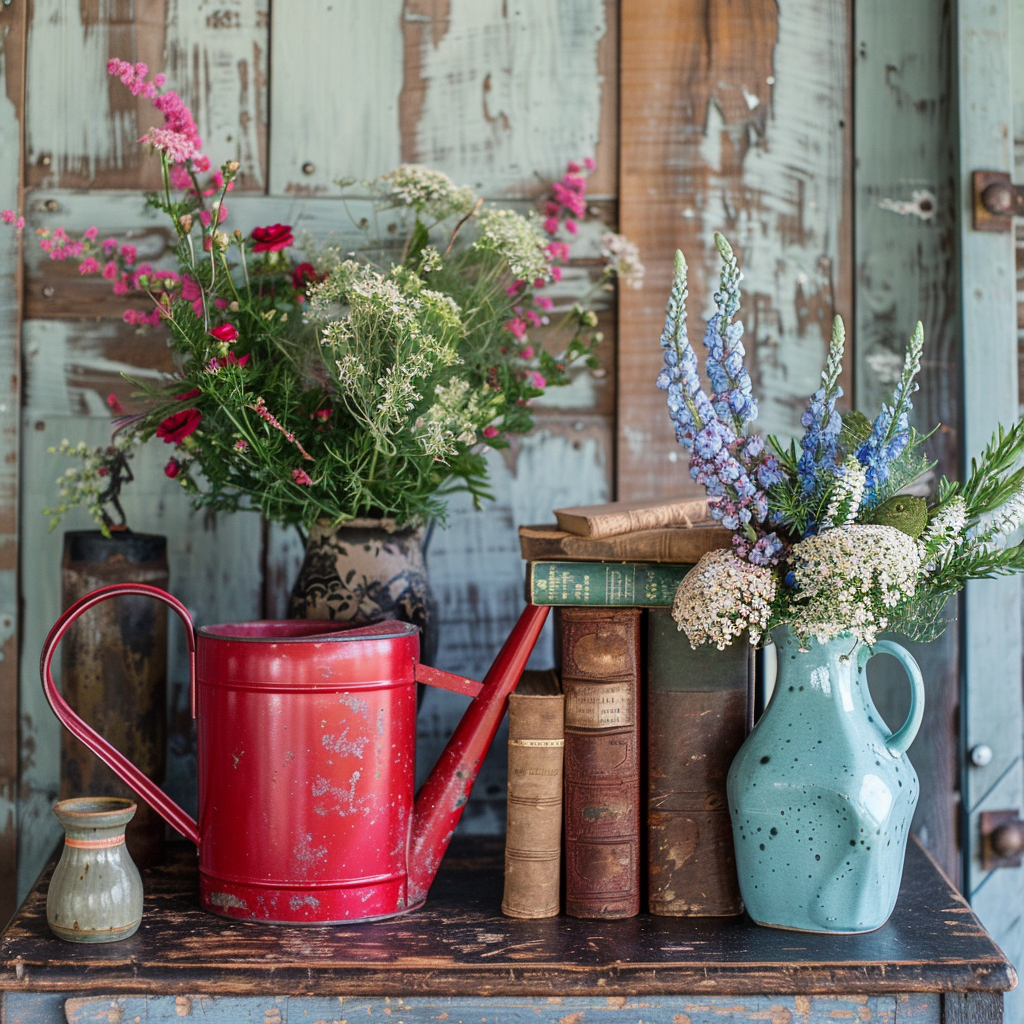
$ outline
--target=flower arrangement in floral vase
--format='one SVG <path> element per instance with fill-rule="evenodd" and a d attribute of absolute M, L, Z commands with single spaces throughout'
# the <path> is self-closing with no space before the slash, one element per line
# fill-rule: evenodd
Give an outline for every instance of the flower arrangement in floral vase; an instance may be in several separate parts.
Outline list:
<path fill-rule="evenodd" d="M 165 120 L 139 140 L 157 150 L 164 186 L 149 202 L 168 219 L 175 241 L 176 269 L 158 269 L 139 262 L 134 247 L 101 237 L 94 227 L 75 239 L 61 231 L 43 232 L 42 244 L 52 258 L 75 258 L 82 273 L 103 275 L 120 294 L 142 293 L 149 306 L 124 314 L 130 323 L 166 329 L 178 371 L 155 386 L 136 382 L 150 403 L 147 411 L 122 424 L 123 433 L 145 440 L 154 437 L 174 447 L 166 470 L 201 506 L 219 510 L 254 509 L 270 520 L 299 527 L 307 536 L 307 557 L 291 601 L 292 614 L 366 621 L 391 614 L 428 624 L 420 539 L 427 524 L 444 518 L 448 497 L 461 489 L 478 502 L 490 497 L 485 447 L 498 448 L 533 427 L 531 403 L 550 387 L 567 384 L 572 364 L 597 365 L 593 350 L 600 339 L 594 312 L 574 303 L 560 326 L 565 349 L 556 355 L 531 342 L 530 332 L 549 323 L 554 301 L 544 290 L 559 279 L 570 248 L 560 234 L 574 235 L 586 209 L 586 176 L 593 162 L 573 163 L 553 189 L 541 219 L 494 207 L 438 171 L 409 164 L 358 186 L 359 194 L 373 200 L 374 217 L 352 217 L 360 244 L 312 246 L 297 255 L 292 227 L 278 222 L 244 233 L 229 227 L 228 199 L 240 167 L 228 161 L 212 176 L 188 107 L 143 65 L 114 60 L 107 67 L 137 96 L 149 97 Z M 618 235 L 603 239 L 608 271 L 601 286 L 617 271 L 637 282 L 642 271 L 634 249 Z M 348 562 L 356 550 L 377 568 L 372 575 Z M 389 232 L 375 231 L 376 214 L 387 210 Z M 346 542 L 337 531 L 347 524 L 364 531 Z M 357 182 L 340 182 L 348 196 Z M 398 560 L 382 569 L 388 551 Z"/>
<path fill-rule="evenodd" d="M 857 410 L 840 415 L 837 404 L 846 331 L 837 316 L 822 381 L 801 419 L 805 434 L 789 445 L 750 432 L 758 410 L 744 362 L 738 264 L 729 242 L 715 234 L 722 262 L 720 289 L 704 337 L 710 393 L 704 390 L 686 327 L 686 266 L 679 253 L 662 342 L 665 365 L 659 376 L 678 440 L 690 453 L 689 475 L 707 488 L 711 516 L 733 531 L 733 547 L 705 555 L 678 587 L 672 614 L 694 647 L 710 642 L 722 649 L 744 634 L 755 645 L 771 635 L 778 649 L 778 677 L 770 703 L 731 765 L 728 792 L 741 894 L 752 918 L 763 925 L 811 931 L 848 933 L 873 930 L 889 919 L 898 893 L 907 836 L 919 792 L 917 775 L 905 754 L 922 722 L 924 692 L 920 671 L 908 651 L 877 635 L 887 628 L 922 641 L 942 632 L 944 606 L 967 580 L 1024 571 L 1024 547 L 1006 541 L 1024 521 L 1024 423 L 999 429 L 962 484 L 942 478 L 931 498 L 905 492 L 934 467 L 921 451 L 925 440 L 909 423 L 924 339 L 918 323 L 892 397 L 872 421 Z M 898 658 L 911 681 L 911 706 L 905 725 L 890 733 L 872 701 L 864 671 L 869 658 L 882 652 Z"/>

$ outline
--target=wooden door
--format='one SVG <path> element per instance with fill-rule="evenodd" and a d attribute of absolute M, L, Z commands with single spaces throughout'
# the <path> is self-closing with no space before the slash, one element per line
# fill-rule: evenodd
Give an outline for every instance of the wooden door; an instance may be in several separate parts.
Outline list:
<path fill-rule="evenodd" d="M 1015 160 L 1015 142 L 1024 136 L 1024 4 L 1018 0 L 960 0 L 957 14 L 959 117 L 959 161 L 960 239 L 962 275 L 964 451 L 969 457 L 982 449 L 998 423 L 1009 423 L 1021 415 L 1017 368 L 1020 294 L 1015 271 L 1023 228 L 998 234 L 979 231 L 972 224 L 972 172 L 977 169 L 1010 172 L 1016 182 L 1024 181 L 1024 161 Z M 1021 677 L 1021 583 L 1016 578 L 970 583 L 963 599 L 964 678 L 962 700 L 964 890 L 984 924 L 1019 970 L 1024 962 L 1024 869 L 1010 867 L 987 871 L 982 862 L 981 814 L 986 811 L 1024 811 L 1022 682 Z M 1007 1020 L 1024 1020 L 1024 1001 L 1019 990 L 1007 997 Z M 988 747 L 990 759 L 971 754 Z"/>

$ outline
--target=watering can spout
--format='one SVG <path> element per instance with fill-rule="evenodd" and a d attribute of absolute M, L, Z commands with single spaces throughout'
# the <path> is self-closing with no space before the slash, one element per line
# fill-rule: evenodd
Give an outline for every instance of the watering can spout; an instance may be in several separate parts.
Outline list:
<path fill-rule="evenodd" d="M 509 695 L 519 681 L 549 611 L 548 607 L 528 605 L 491 667 L 442 754 L 417 795 L 414 807 L 408 871 L 408 906 L 412 908 L 423 902 L 467 802 L 482 762 L 504 716 Z M 434 682 L 435 670 L 420 665 L 418 675 L 422 682 Z"/>

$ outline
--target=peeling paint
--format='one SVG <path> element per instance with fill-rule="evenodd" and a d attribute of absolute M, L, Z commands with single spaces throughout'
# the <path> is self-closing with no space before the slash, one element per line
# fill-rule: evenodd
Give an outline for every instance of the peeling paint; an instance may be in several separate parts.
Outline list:
<path fill-rule="evenodd" d="M 912 215 L 923 221 L 930 221 L 935 217 L 937 202 L 936 194 L 930 190 L 914 189 L 909 200 L 895 200 L 888 198 L 884 198 L 877 203 L 881 209 L 890 211 L 903 216 Z"/>

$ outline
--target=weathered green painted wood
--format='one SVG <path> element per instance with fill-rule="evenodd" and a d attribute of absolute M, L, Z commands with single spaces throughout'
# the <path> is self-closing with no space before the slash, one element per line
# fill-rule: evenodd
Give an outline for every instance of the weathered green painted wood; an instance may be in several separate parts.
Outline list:
<path fill-rule="evenodd" d="M 18 661 L 17 524 L 18 509 L 20 368 L 20 238 L 5 225 L 0 238 L 0 487 L 0 713 L 0 866 L 0 921 L 5 921 L 17 908 L 15 888 L 18 767 L 17 665 Z M 0 82 L 6 87 L 0 91 L 0 209 L 18 209 L 21 184 L 19 156 L 23 105 L 22 68 L 27 12 L 3 7 L 0 11 Z"/>
<path fill-rule="evenodd" d="M 440 1018 L 452 1024 L 476 1024 L 497 1019 L 504 1024 L 571 1021 L 575 1024 L 610 1024 L 623 1019 L 682 1024 L 717 1024 L 722 1020 L 783 1022 L 798 1017 L 803 1024 L 831 1024 L 846 1018 L 872 1024 L 895 1024 L 897 997 L 792 996 L 752 997 L 711 996 L 629 997 L 551 997 L 478 999 L 454 997 L 449 999 L 411 998 L 382 999 L 267 996 L 258 998 L 195 995 L 177 996 L 84 997 L 67 999 L 64 1018 L 68 1024 L 99 1024 L 117 1020 L 176 1021 L 186 1015 L 199 1015 L 210 1024 L 252 1022 L 290 1024 L 362 1019 L 382 1014 L 402 1024 L 432 1024 Z M 916 996 L 900 1009 L 900 1020 L 912 1024 L 939 1024 L 939 995 Z"/>
<path fill-rule="evenodd" d="M 959 477 L 960 333 L 957 291 L 948 284 L 957 274 L 957 197 L 955 171 L 955 83 L 952 64 L 953 31 L 949 4 L 932 0 L 911 0 L 895 5 L 876 0 L 857 0 L 854 11 L 855 212 L 854 252 L 857 286 L 850 363 L 855 369 L 856 406 L 872 418 L 891 394 L 902 367 L 905 347 L 918 318 L 924 323 L 925 352 L 912 422 L 923 434 L 944 423 L 928 445 L 939 474 Z M 927 681 L 926 721 L 909 754 L 923 785 L 913 828 L 953 879 L 959 877 L 958 809 L 953 796 L 959 787 L 959 759 L 955 724 L 959 699 L 958 635 L 955 625 L 934 643 L 910 645 Z M 890 724 L 904 721 L 909 699 L 901 670 L 887 659 L 876 659 L 869 669 L 877 705 Z"/>
<path fill-rule="evenodd" d="M 760 408 L 757 429 L 786 437 L 803 433 L 799 421 L 807 396 L 817 388 L 834 312 L 849 313 L 850 280 L 848 192 L 843 191 L 850 157 L 846 144 L 849 70 L 847 5 L 839 0 L 689 4 L 624 0 L 622 23 L 622 103 L 620 221 L 623 231 L 641 244 L 649 274 L 644 291 L 620 296 L 619 412 L 617 453 L 619 497 L 630 499 L 674 494 L 691 485 L 655 380 L 663 357 L 658 343 L 672 271 L 672 250 L 682 248 L 690 268 L 690 331 L 698 344 L 718 280 L 720 261 L 711 234 L 721 229 L 736 247 L 744 273 L 742 310 L 747 358 Z"/>
<path fill-rule="evenodd" d="M 371 178 L 405 161 L 438 167 L 489 196 L 534 196 L 563 172 L 567 161 L 595 155 L 600 135 L 603 95 L 598 46 L 607 32 L 605 0 L 522 0 L 514 5 L 501 0 L 362 0 L 341 5 L 323 0 L 290 8 L 288 16 L 271 20 L 271 65 L 288 73 L 276 76 L 271 94 L 270 189 L 273 194 L 325 192 L 337 177 Z M 310 46 L 314 38 L 331 38 L 331 46 Z M 310 110 L 316 96 L 315 115 L 297 118 L 296 111 Z"/>
<path fill-rule="evenodd" d="M 26 129 L 26 157 L 35 183 L 112 186 L 156 183 L 159 179 L 157 162 L 144 156 L 136 141 L 151 125 L 163 123 L 148 101 L 135 101 L 124 87 L 107 75 L 106 64 L 110 57 L 147 62 L 153 72 L 162 71 L 192 110 L 207 153 L 216 166 L 230 158 L 245 162 L 248 185 L 262 186 L 265 180 L 268 0 L 233 0 L 228 4 L 207 0 L 171 0 L 145 5 L 94 5 L 38 0 L 34 3 L 27 64 L 29 102 Z"/>
<path fill-rule="evenodd" d="M 960 242 L 962 261 L 964 455 L 969 458 L 980 451 L 999 422 L 1009 423 L 1017 417 L 1015 269 L 1012 234 L 980 233 L 971 229 L 971 172 L 976 169 L 1013 171 L 1013 93 L 1024 85 L 1013 73 L 1010 54 L 1011 18 L 1009 0 L 960 0 L 957 9 L 959 116 L 959 154 Z M 965 769 L 963 796 L 965 813 L 966 891 L 983 923 L 1013 962 L 1024 962 L 1024 869 L 1001 869 L 987 874 L 981 869 L 978 815 L 981 811 L 1024 808 L 1024 770 L 1021 765 L 1024 724 L 1021 696 L 1021 581 L 1008 579 L 969 583 L 965 599 L 965 684 L 962 707 L 963 749 L 986 743 L 995 753 L 990 765 Z M 1013 1022 L 1024 1020 L 1024 1000 L 1016 992 L 1007 999 L 1007 1018 Z M 1024 31 L 1024 25 L 1014 24 L 1014 31 Z"/>

